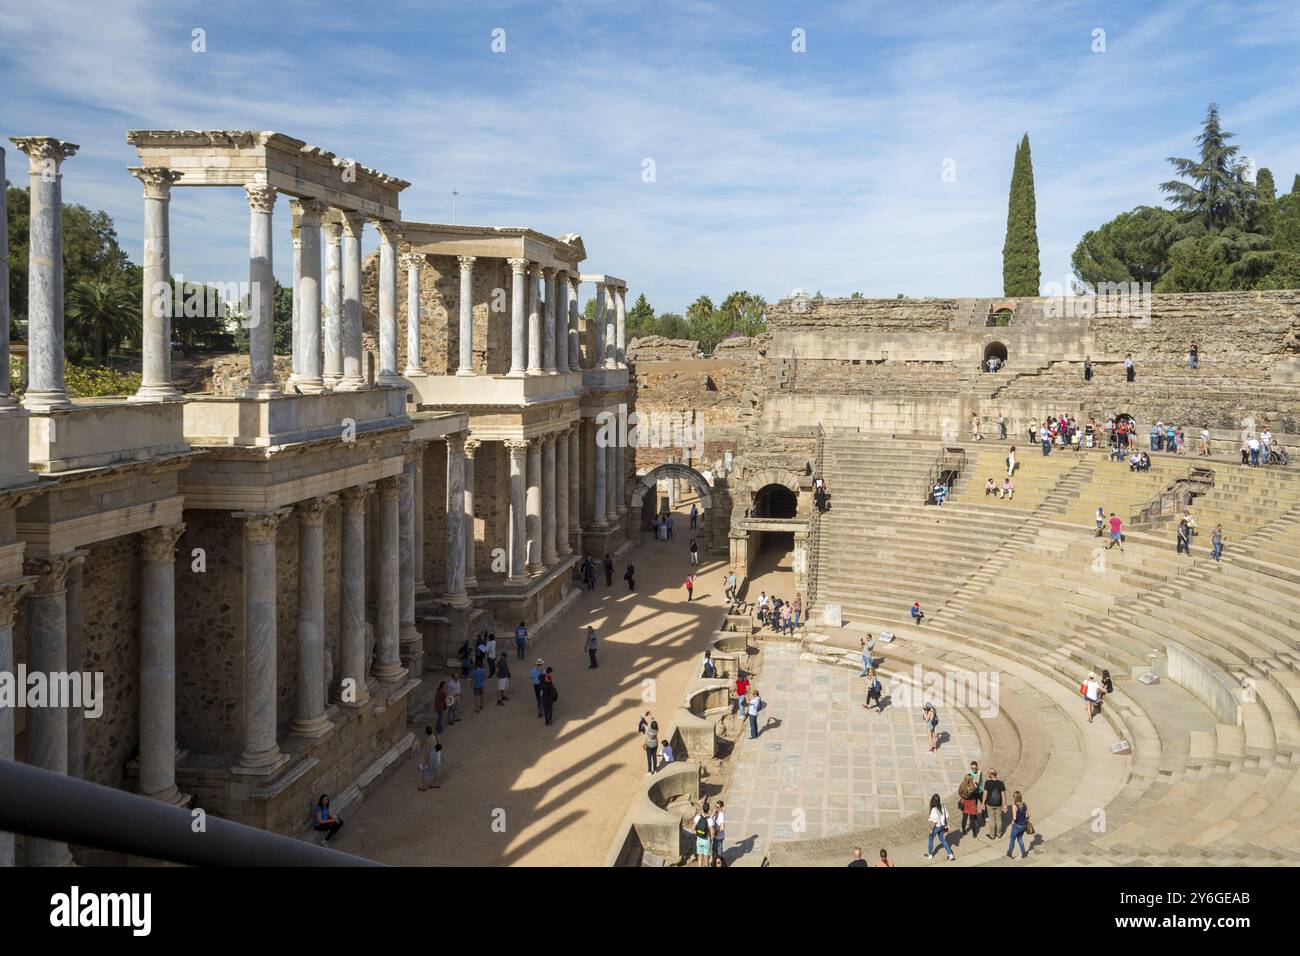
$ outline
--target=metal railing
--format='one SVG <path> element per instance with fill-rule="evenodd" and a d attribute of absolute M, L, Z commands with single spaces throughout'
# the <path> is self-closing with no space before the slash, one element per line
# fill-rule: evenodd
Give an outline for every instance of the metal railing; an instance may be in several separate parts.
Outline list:
<path fill-rule="evenodd" d="M 1204 494 L 1214 486 L 1215 473 L 1212 468 L 1197 465 L 1192 467 L 1184 474 L 1176 478 L 1136 512 L 1129 522 L 1132 528 L 1152 527 L 1164 518 L 1169 518 L 1188 506 L 1194 497 Z"/>
<path fill-rule="evenodd" d="M 820 562 L 819 557 L 822 515 L 820 509 L 814 505 L 809 524 L 809 554 L 807 560 L 807 592 L 805 600 L 805 620 L 811 620 L 814 607 L 817 599 L 820 571 Z M 823 476 L 825 441 L 825 431 L 819 422 L 817 432 L 814 460 L 814 478 Z"/>
<path fill-rule="evenodd" d="M 936 484 L 941 476 L 950 471 L 954 477 L 960 475 L 965 466 L 966 456 L 966 450 L 959 446 L 951 446 L 943 448 L 928 472 L 923 491 L 924 498 L 928 501 Z M 951 492 L 951 483 L 945 482 L 945 487 Z"/>
<path fill-rule="evenodd" d="M 0 831 L 95 848 L 155 860 L 195 866 L 382 866 L 375 862 L 293 838 L 225 820 L 206 814 L 197 828 L 195 812 L 126 792 L 9 760 L 0 760 Z"/>

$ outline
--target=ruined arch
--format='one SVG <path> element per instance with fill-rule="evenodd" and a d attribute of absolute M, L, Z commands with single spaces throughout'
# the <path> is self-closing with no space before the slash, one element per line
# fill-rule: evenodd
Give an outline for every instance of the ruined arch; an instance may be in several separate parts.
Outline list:
<path fill-rule="evenodd" d="M 638 476 L 636 485 L 632 495 L 631 505 L 634 509 L 642 507 L 646 494 L 655 488 L 657 481 L 661 479 L 676 479 L 688 481 L 700 497 L 703 509 L 707 510 L 712 507 L 712 489 L 702 474 L 689 465 L 678 463 L 665 463 L 654 468 L 643 475 Z"/>
<path fill-rule="evenodd" d="M 992 341 L 985 345 L 982 356 L 980 365 L 981 371 L 987 371 L 988 367 L 988 360 L 992 357 L 997 357 L 999 361 L 999 370 L 1006 365 L 1008 358 L 1008 351 L 1007 347 L 1004 343 L 997 341 Z"/>

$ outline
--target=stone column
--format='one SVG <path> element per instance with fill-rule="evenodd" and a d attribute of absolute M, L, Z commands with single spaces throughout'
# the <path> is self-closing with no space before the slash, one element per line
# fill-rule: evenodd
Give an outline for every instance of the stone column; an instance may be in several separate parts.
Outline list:
<path fill-rule="evenodd" d="M 291 725 L 293 734 L 310 737 L 322 737 L 334 728 L 326 714 L 324 544 L 324 519 L 326 511 L 337 499 L 333 496 L 320 496 L 298 503 L 296 507 L 298 519 L 298 612 L 295 716 Z"/>
<path fill-rule="evenodd" d="M 400 662 L 400 584 L 399 580 L 400 532 L 399 503 L 401 478 L 389 477 L 378 481 L 378 518 L 379 519 L 376 618 L 376 636 L 377 658 L 373 673 L 379 681 L 398 682 L 408 674 Z"/>
<path fill-rule="evenodd" d="M 61 163 L 80 149 L 77 145 L 50 137 L 12 137 L 12 141 L 29 159 L 29 194 L 30 198 L 28 272 L 28 383 L 23 403 L 29 410 L 45 410 L 69 406 L 64 380 L 65 361 L 61 181 Z"/>
<path fill-rule="evenodd" d="M 70 674 L 85 672 L 84 552 L 74 552 L 69 563 L 65 583 L 66 597 L 65 601 L 67 626 L 67 668 Z M 68 708 L 68 776 L 83 778 L 85 765 L 85 718 L 83 709 Z"/>
<path fill-rule="evenodd" d="M 66 575 L 75 555 L 63 555 L 58 557 L 29 560 L 24 568 L 27 574 L 36 576 L 35 587 L 27 601 L 27 668 L 30 673 L 53 674 L 67 672 Z M 68 710 L 63 707 L 37 707 L 28 710 L 25 738 L 27 763 L 66 776 L 68 755 Z M 71 855 L 65 843 L 46 839 L 29 838 L 26 842 L 28 866 L 63 866 L 71 863 Z"/>
<path fill-rule="evenodd" d="M 365 526 L 367 502 L 373 484 L 348 487 L 342 491 L 340 636 L 342 680 L 340 702 L 343 706 L 361 707 L 369 700 L 366 676 L 365 570 L 366 556 L 366 539 Z"/>
<path fill-rule="evenodd" d="M 316 394 L 324 390 L 321 341 L 321 216 L 325 208 L 323 204 L 312 200 L 299 201 L 298 277 L 295 286 L 294 300 L 297 305 L 297 331 L 294 338 L 295 372 L 292 380 L 303 393 Z"/>
<path fill-rule="evenodd" d="M 175 547 L 186 526 L 178 524 L 148 529 L 141 533 L 141 595 L 139 737 L 139 793 L 176 806 L 187 805 L 189 797 L 178 792 L 175 779 L 177 745 L 175 725 L 176 697 L 175 589 L 174 585 Z"/>
<path fill-rule="evenodd" d="M 415 620 L 415 508 L 416 460 L 423 446 L 413 442 L 405 455 L 399 498 L 399 601 L 400 659 L 415 675 L 423 672 L 423 653 L 422 642 Z"/>
<path fill-rule="evenodd" d="M 473 267 L 476 256 L 458 256 L 460 271 L 460 280 L 458 301 L 459 315 L 459 361 L 457 375 L 470 376 L 475 374 L 473 364 Z"/>
<path fill-rule="evenodd" d="M 556 356 L 556 278 L 555 269 L 551 267 L 542 267 L 545 300 L 544 300 L 542 317 L 543 329 L 542 333 L 543 343 L 543 371 L 548 374 L 553 374 L 557 371 Z"/>
<path fill-rule="evenodd" d="M 575 273 L 569 276 L 571 291 L 568 304 L 569 311 L 568 318 L 569 365 L 572 370 L 577 371 L 581 369 L 581 358 L 580 337 L 579 333 L 581 310 L 579 306 L 579 294 L 580 276 Z"/>
<path fill-rule="evenodd" d="M 144 223 L 142 337 L 142 383 L 132 399 L 144 401 L 177 400 L 182 395 L 171 380 L 171 344 L 174 294 L 170 270 L 169 237 L 169 210 L 171 185 L 182 177 L 182 172 L 163 167 L 130 167 L 129 171 L 144 185 Z"/>
<path fill-rule="evenodd" d="M 617 454 L 619 450 L 616 435 L 603 450 L 607 460 L 606 471 L 606 516 L 610 524 L 614 524 L 618 513 L 617 508 Z"/>
<path fill-rule="evenodd" d="M 420 278 L 419 269 L 424 257 L 414 253 L 406 253 L 401 256 L 401 263 L 407 271 L 407 357 L 404 375 L 408 378 L 426 375 L 422 362 L 420 306 Z"/>
<path fill-rule="evenodd" d="M 10 320 L 7 209 L 7 188 L 0 188 L 0 221 L 6 222 L 6 229 L 0 229 L 0 411 L 15 405 L 10 378 Z M 12 837 L 0 832 L 0 867 L 12 864 Z M 5 150 L 0 147 L 0 184 L 6 184 Z M 8 845 L 10 864 L 3 862 L 6 836 L 11 841 Z M 0 740 L 0 751 L 4 741 Z M 0 759 L 5 759 L 1 751 Z M 0 603 L 0 612 L 4 604 Z M 4 664 L 0 661 L 0 670 Z M 0 602 L 4 596 L 0 594 Z"/>
<path fill-rule="evenodd" d="M 549 568 L 557 562 L 556 532 L 557 526 L 556 490 L 556 472 L 557 468 L 555 438 L 554 434 L 547 434 L 541 438 L 542 450 L 541 499 L 542 563 Z"/>
<path fill-rule="evenodd" d="M 615 494 L 615 506 L 618 515 L 622 516 L 627 513 L 626 473 L 625 475 L 627 452 L 627 446 L 620 441 L 614 448 L 615 456 L 614 484 Z"/>
<path fill-rule="evenodd" d="M 30 577 L 0 584 L 0 673 L 15 674 L 14 649 L 14 620 L 17 603 L 30 591 L 33 581 Z M 15 708 L 3 705 L 0 709 L 0 761 L 12 761 L 16 759 L 14 718 Z M 13 867 L 15 858 L 15 836 L 11 833 L 0 830 L 0 868 Z M 0 182 L 4 170 L 0 167 Z"/>
<path fill-rule="evenodd" d="M 247 398 L 268 398 L 281 393 L 274 376 L 273 310 L 275 285 L 272 251 L 272 216 L 277 194 L 274 188 L 262 183 L 245 186 L 250 209 L 250 298 L 247 318 L 250 346 L 250 383 L 243 396 Z"/>
<path fill-rule="evenodd" d="M 508 375 L 514 377 L 524 376 L 525 372 L 527 345 L 525 311 L 526 271 L 529 260 L 522 258 L 511 258 L 507 260 L 512 270 L 511 333 L 511 365 Z"/>
<path fill-rule="evenodd" d="M 617 314 L 615 287 L 606 285 L 605 293 L 606 297 L 604 343 L 604 368 L 617 368 L 616 353 L 616 312 Z"/>
<path fill-rule="evenodd" d="M 447 435 L 447 492 L 446 515 L 447 537 L 447 570 L 446 593 L 448 602 L 453 606 L 462 607 L 469 603 L 465 590 L 465 561 L 466 551 L 464 526 L 465 516 L 465 433 L 459 432 Z"/>
<path fill-rule="evenodd" d="M 569 513 L 570 487 L 569 471 L 570 457 L 570 432 L 567 426 L 555 434 L 555 485 L 554 490 L 555 516 L 555 532 L 557 556 L 561 558 L 568 557 L 572 552 L 569 535 L 570 525 Z"/>
<path fill-rule="evenodd" d="M 542 267 L 535 263 L 529 266 L 527 279 L 528 299 L 528 361 L 527 374 L 542 374 L 542 336 L 539 285 Z"/>
<path fill-rule="evenodd" d="M 535 438 L 529 441 L 527 465 L 527 498 L 526 503 L 528 554 L 527 570 L 530 575 L 540 573 L 544 568 L 542 557 L 542 524 L 541 520 L 542 476 L 542 453 L 540 440 Z"/>
<path fill-rule="evenodd" d="M 284 761 L 277 740 L 277 587 L 276 532 L 279 524 L 291 509 L 286 508 L 273 511 L 233 513 L 244 521 L 244 624 L 245 638 L 244 671 L 244 751 L 240 756 L 237 771 L 268 773 Z"/>
<path fill-rule="evenodd" d="M 474 468 L 475 454 L 481 443 L 477 439 L 467 438 L 464 443 L 464 532 L 465 548 L 464 571 L 464 586 L 467 591 L 478 586 L 475 571 L 475 551 Z"/>
<path fill-rule="evenodd" d="M 407 384 L 397 370 L 398 336 L 397 307 L 397 241 L 400 233 L 396 222 L 380 221 L 374 222 L 380 237 L 379 246 L 379 270 L 378 293 L 380 362 L 377 384 L 388 386 L 403 386 Z"/>
<path fill-rule="evenodd" d="M 364 217 L 358 213 L 345 211 L 340 213 L 342 220 L 342 284 L 343 314 L 341 340 L 343 365 L 342 378 L 336 386 L 336 390 L 351 391 L 363 389 L 365 384 L 362 362 L 362 312 L 361 293 L 362 259 L 361 240 L 364 228 Z"/>
<path fill-rule="evenodd" d="M 595 333 L 595 348 L 591 360 L 590 367 L 596 369 L 604 367 L 606 351 L 606 322 L 607 300 L 606 287 L 603 282 L 597 282 L 596 287 Z"/>
<path fill-rule="evenodd" d="M 625 306 L 626 287 L 618 287 L 615 293 L 615 310 L 616 318 L 615 341 L 615 352 L 616 364 L 620 367 L 626 367 L 625 350 L 626 304 Z"/>
<path fill-rule="evenodd" d="M 527 584 L 526 570 L 527 550 L 525 470 L 529 443 L 524 440 L 510 440 L 505 443 L 509 454 L 510 470 L 510 537 L 508 583 L 515 585 Z"/>
<path fill-rule="evenodd" d="M 569 483 L 568 487 L 569 501 L 569 534 L 575 536 L 581 533 L 581 458 L 580 451 L 582 430 L 580 420 L 572 425 L 569 430 Z"/>
<path fill-rule="evenodd" d="M 331 389 L 341 381 L 343 374 L 342 339 L 343 312 L 341 274 L 342 265 L 341 242 L 343 227 L 341 221 L 331 220 L 323 225 L 326 240 L 325 277 L 324 384 Z"/>
<path fill-rule="evenodd" d="M 291 302 L 291 369 L 290 382 L 294 381 L 300 371 L 299 331 L 301 267 L 301 246 L 299 225 L 301 212 L 299 199 L 290 199 L 289 204 L 291 213 L 290 232 L 292 253 Z"/>
<path fill-rule="evenodd" d="M 417 454 L 414 456 L 415 470 L 415 489 L 413 507 L 414 524 L 413 535 L 413 557 L 415 581 L 415 594 L 417 598 L 428 590 L 425 578 L 424 549 L 424 460 L 428 442 L 417 442 Z"/>
<path fill-rule="evenodd" d="M 559 373 L 569 372 L 569 354 L 570 348 L 568 331 L 569 309 L 568 301 L 569 291 L 568 271 L 560 270 L 556 274 L 553 284 L 555 295 L 554 317 L 556 341 L 556 366 Z"/>
<path fill-rule="evenodd" d="M 606 516 L 607 490 L 606 492 L 607 478 L 606 471 L 608 460 L 605 448 L 600 445 L 600 428 L 596 419 L 592 419 L 592 441 L 594 472 L 592 527 L 596 529 L 604 529 L 608 527 Z"/>

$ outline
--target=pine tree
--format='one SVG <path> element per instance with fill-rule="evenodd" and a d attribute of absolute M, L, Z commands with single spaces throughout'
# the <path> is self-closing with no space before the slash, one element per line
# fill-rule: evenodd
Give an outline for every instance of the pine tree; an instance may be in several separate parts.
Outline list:
<path fill-rule="evenodd" d="M 1040 269 L 1039 250 L 1036 229 L 1036 206 L 1029 140 L 1026 132 L 1017 148 L 1010 188 L 1007 224 L 1003 253 L 1003 269 L 1004 295 L 1011 297 L 1020 296 L 1035 296 L 1039 294 Z"/>
<path fill-rule="evenodd" d="M 1245 178 L 1246 161 L 1239 157 L 1239 147 L 1227 143 L 1235 135 L 1222 128 L 1216 104 L 1211 103 L 1204 118 L 1202 132 L 1197 136 L 1198 158 L 1168 158 L 1181 178 L 1161 183 L 1162 190 L 1170 195 L 1174 207 L 1202 224 L 1207 232 L 1213 233 L 1232 225 L 1239 225 L 1254 193 L 1254 188 Z"/>

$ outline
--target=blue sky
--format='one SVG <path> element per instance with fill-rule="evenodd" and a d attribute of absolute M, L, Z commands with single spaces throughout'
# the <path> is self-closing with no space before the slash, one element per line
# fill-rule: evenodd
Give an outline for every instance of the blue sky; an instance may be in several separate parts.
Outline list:
<path fill-rule="evenodd" d="M 746 289 L 774 300 L 799 287 L 832 295 L 998 295 L 1007 193 L 1015 144 L 1027 130 L 1033 151 L 1044 284 L 1068 281 L 1070 252 L 1084 231 L 1137 204 L 1158 202 L 1169 155 L 1188 155 L 1207 104 L 1214 99 L 1244 150 L 1288 189 L 1300 165 L 1300 5 L 1289 0 L 1255 3 L 898 2 L 782 3 L 640 2 L 210 3 L 55 0 L 0 0 L 0 135 L 56 134 L 83 147 L 65 166 L 64 199 L 105 209 L 115 218 L 124 246 L 139 260 L 142 201 L 124 131 L 131 128 L 275 129 L 413 182 L 401 202 L 407 220 L 450 221 L 452 189 L 457 191 L 460 223 L 528 226 L 554 235 L 579 231 L 588 249 L 587 269 L 623 276 L 659 310 L 681 311 L 697 296 Z M 247 211 L 241 190 L 176 190 L 172 213 L 173 268 L 192 279 L 230 281 L 247 277 Z M 276 206 L 276 272 L 286 279 L 290 262 L 287 205 Z M 26 158 L 9 148 L 8 178 L 23 181 Z M 194 28 L 206 30 L 206 53 L 191 52 Z M 506 52 L 492 52 L 492 31 L 505 30 Z M 806 53 L 791 50 L 795 29 L 804 30 Z M 1097 29 L 1105 30 L 1105 52 L 1092 52 Z M 643 182 L 645 160 L 654 160 L 655 181 Z M 957 181 L 942 180 L 947 160 Z"/>

